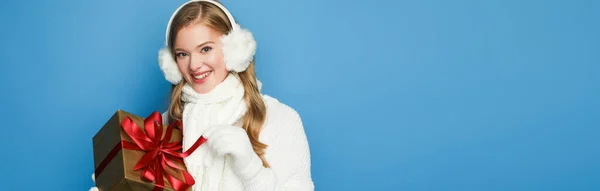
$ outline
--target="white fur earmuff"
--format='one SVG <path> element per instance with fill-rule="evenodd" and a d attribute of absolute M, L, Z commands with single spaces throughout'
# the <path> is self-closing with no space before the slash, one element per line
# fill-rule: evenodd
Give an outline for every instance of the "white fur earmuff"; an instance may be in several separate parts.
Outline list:
<path fill-rule="evenodd" d="M 256 43 L 250 31 L 243 29 L 237 24 L 233 24 L 233 29 L 228 35 L 224 35 L 221 39 L 222 43 L 222 49 L 227 70 L 232 71 L 238 72 L 242 72 L 246 70 L 252 60 L 255 53 L 256 47 Z"/>
<path fill-rule="evenodd" d="M 161 70 L 164 74 L 165 75 L 165 79 L 173 84 L 179 84 L 182 79 L 182 75 L 179 70 L 175 60 L 171 53 L 169 47 L 164 47 L 159 50 L 159 65 Z"/>
<path fill-rule="evenodd" d="M 241 28 L 239 24 L 235 22 L 234 18 L 224 6 L 212 0 L 191 0 L 180 6 L 172 15 L 167 27 L 165 38 L 165 46 L 159 50 L 158 62 L 161 70 L 165 74 L 165 79 L 173 84 L 181 83 L 182 77 L 174 57 L 169 48 L 170 44 L 168 42 L 171 24 L 175 16 L 179 11 L 182 8 L 186 5 L 192 2 L 209 2 L 220 8 L 227 16 L 232 26 L 232 30 L 222 36 L 221 39 L 224 63 L 228 71 L 239 72 L 245 71 L 252 61 L 256 51 L 256 42 L 252 34 L 249 30 Z"/>

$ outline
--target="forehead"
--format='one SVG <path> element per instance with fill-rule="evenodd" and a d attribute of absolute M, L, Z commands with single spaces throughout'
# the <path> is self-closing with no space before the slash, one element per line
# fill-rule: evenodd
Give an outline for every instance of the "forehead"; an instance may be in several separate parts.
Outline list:
<path fill-rule="evenodd" d="M 177 32 L 176 38 L 174 43 L 176 48 L 181 48 L 185 49 L 190 48 L 192 49 L 201 44 L 208 41 L 212 41 L 216 43 L 220 42 L 221 33 L 209 27 L 204 24 L 192 24 L 182 28 L 182 29 Z"/>

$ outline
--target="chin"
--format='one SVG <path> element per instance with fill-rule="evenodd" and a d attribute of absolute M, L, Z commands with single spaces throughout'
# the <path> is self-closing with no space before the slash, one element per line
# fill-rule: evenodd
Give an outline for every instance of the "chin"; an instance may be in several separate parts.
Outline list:
<path fill-rule="evenodd" d="M 210 78 L 211 79 L 206 79 L 206 81 L 200 84 L 192 82 L 192 87 L 196 92 L 200 94 L 204 94 L 210 92 L 215 86 L 214 79 Z"/>

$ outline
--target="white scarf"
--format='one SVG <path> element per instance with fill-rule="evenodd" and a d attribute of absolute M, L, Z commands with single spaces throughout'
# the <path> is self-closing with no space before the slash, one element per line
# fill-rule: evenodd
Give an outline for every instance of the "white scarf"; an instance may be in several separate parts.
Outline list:
<path fill-rule="evenodd" d="M 205 94 L 198 94 L 188 83 L 183 87 L 181 100 L 184 102 L 184 107 L 182 119 L 183 125 L 183 150 L 186 151 L 203 133 L 207 129 L 212 125 L 232 125 L 240 120 L 247 108 L 245 101 L 243 100 L 244 88 L 237 75 L 229 74 L 224 81 L 219 84 L 212 90 Z M 218 187 L 222 177 L 223 168 L 225 168 L 225 160 L 221 157 L 216 157 L 212 150 L 207 145 L 203 144 L 193 153 L 184 160 L 187 168 L 194 178 L 196 183 L 193 187 L 194 191 L 214 190 Z"/>

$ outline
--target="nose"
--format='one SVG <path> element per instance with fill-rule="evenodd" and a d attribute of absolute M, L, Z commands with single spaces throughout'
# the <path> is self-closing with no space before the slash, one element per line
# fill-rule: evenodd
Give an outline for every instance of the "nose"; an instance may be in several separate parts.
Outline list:
<path fill-rule="evenodd" d="M 189 66 L 191 71 L 195 71 L 202 67 L 204 64 L 204 60 L 201 55 L 190 54 L 190 62 Z"/>

